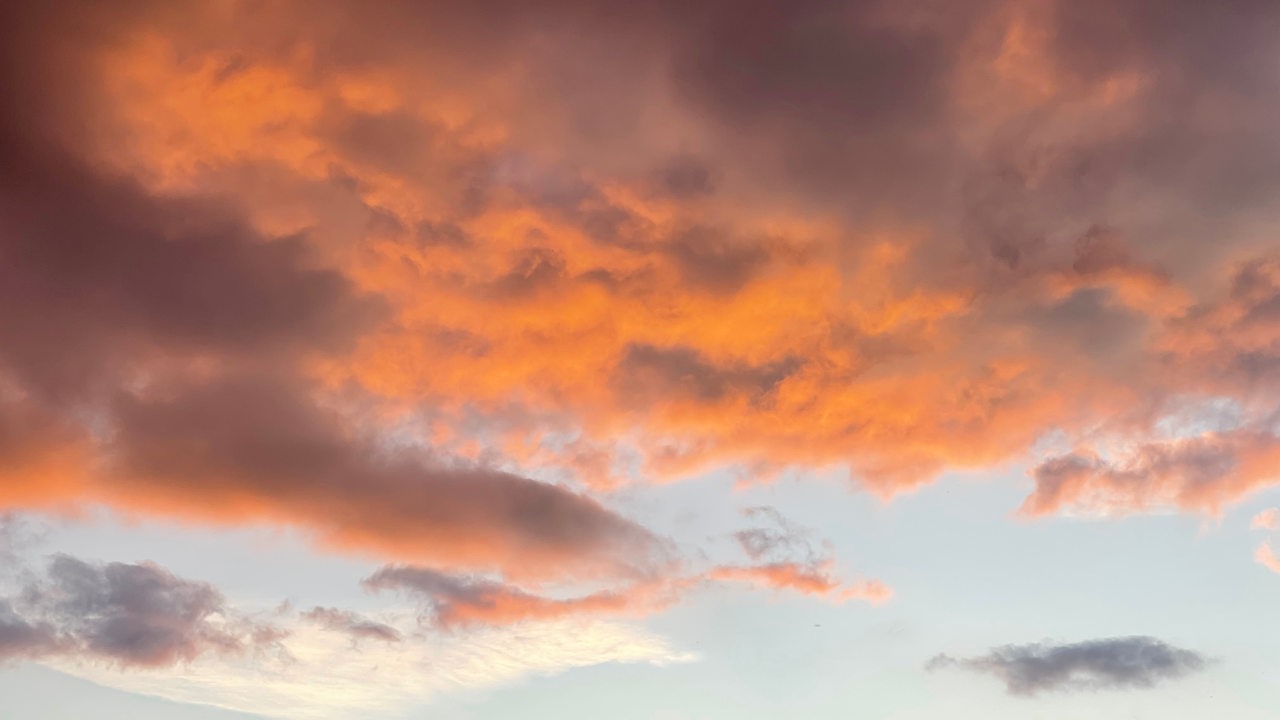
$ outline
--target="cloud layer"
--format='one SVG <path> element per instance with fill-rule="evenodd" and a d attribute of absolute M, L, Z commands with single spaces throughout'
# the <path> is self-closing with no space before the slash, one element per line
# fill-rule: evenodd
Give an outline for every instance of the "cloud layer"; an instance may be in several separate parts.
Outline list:
<path fill-rule="evenodd" d="M 321 548 L 385 562 L 369 585 L 416 592 L 439 627 L 489 627 L 582 614 L 656 611 L 697 583 L 732 582 L 840 599 L 888 600 L 880 580 L 843 580 L 833 553 L 782 522 L 739 532 L 740 560 L 702 561 L 620 511 L 619 487 L 729 470 L 748 482 L 835 469 L 884 498 L 923 487 L 949 470 L 1025 465 L 1035 482 L 1022 514 L 1218 511 L 1280 480 L 1280 258 L 1275 249 L 1277 170 L 1274 40 L 1280 7 L 1260 0 L 1221 3 L 1076 0 L 924 2 L 788 0 L 598 3 L 432 2 L 110 3 L 9 2 L 0 13 L 3 82 L 15 92 L 0 114 L 0 507 L 67 513 L 90 505 L 206 526 L 283 525 L 302 530 Z M 15 657 L 52 652 L 66 642 L 127 664 L 198 656 L 221 641 L 201 624 L 217 603 L 175 584 L 172 630 L 148 652 L 115 650 L 107 626 L 68 627 L 76 598 L 112 609 L 118 583 L 171 581 L 132 566 L 74 569 L 63 560 L 28 606 L 4 606 L 5 640 Z M 1121 650 L 1185 666 L 1183 652 L 1130 640 L 1080 646 L 1014 648 L 967 662 L 1019 678 L 1017 667 L 1060 667 L 1123 684 L 1099 659 Z M 322 606 L 307 615 L 314 628 L 395 647 L 404 630 Z"/>
<path fill-rule="evenodd" d="M 441 547 L 476 567 L 545 567 L 551 557 L 586 574 L 645 564 L 656 548 L 644 532 L 581 497 L 522 479 L 516 470 L 601 488 L 729 466 L 760 479 L 787 468 L 846 467 L 856 483 L 889 496 L 943 472 L 1019 459 L 1039 462 L 1026 511 L 1136 511 L 1166 505 L 1212 511 L 1274 481 L 1278 260 L 1266 251 L 1267 141 L 1280 109 L 1261 100 L 1271 5 L 1241 0 L 1235 12 L 1205 13 L 1187 1 L 1154 18 L 1143 2 L 1018 4 L 973 0 L 910 14 L 888 2 L 708 4 L 693 12 L 656 0 L 602 15 L 575 1 L 527 7 L 440 3 L 330 4 L 322 12 L 281 1 L 243 33 L 239 7 L 174 9 L 166 4 L 11 5 L 6 70 L 23 97 L 4 114 L 4 276 L 0 445 L 8 505 L 50 504 L 83 493 L 87 469 L 112 458 L 87 495 L 126 508 L 224 521 L 270 518 L 333 531 L 326 541 L 393 555 L 405 551 L 388 536 L 423 527 L 414 547 Z M 252 447 L 217 425 L 221 413 L 303 428 L 298 436 L 263 435 Z M 391 451 L 407 416 L 425 453 Z M 1065 455 L 1027 456 L 1054 437 Z M 253 403 L 263 385 L 277 393 L 269 409 Z M 219 488 L 195 498 L 188 475 Z M 184 464 L 194 432 L 210 439 Z M 318 497 L 298 500 L 303 477 Z M 1226 425 L 1209 408 L 1234 407 Z M 1229 36 L 1233 53 L 1207 52 Z"/>

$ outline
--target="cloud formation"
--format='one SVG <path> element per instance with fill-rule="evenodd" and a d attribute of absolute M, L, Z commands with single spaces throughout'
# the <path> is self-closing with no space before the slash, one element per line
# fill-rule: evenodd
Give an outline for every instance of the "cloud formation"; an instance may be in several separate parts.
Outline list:
<path fill-rule="evenodd" d="M 579 615 L 614 615 L 654 609 L 654 605 L 641 595 L 642 589 L 636 588 L 626 591 L 602 591 L 582 596 L 560 599 L 539 596 L 500 582 L 477 578 L 456 577 L 429 568 L 405 566 L 385 566 L 364 581 L 366 587 L 374 591 L 395 590 L 408 593 L 422 601 L 427 612 L 424 619 L 442 629 L 483 625 L 498 626 L 537 621 L 552 621 Z"/>
<path fill-rule="evenodd" d="M 1259 530 L 1280 530 L 1280 509 L 1274 508 L 1269 508 L 1258 513 L 1250 520 L 1250 529 Z"/>
<path fill-rule="evenodd" d="M 346 633 L 355 641 L 368 639 L 389 642 L 399 642 L 403 639 L 400 631 L 388 624 L 371 620 L 351 611 L 328 607 L 316 607 L 302 614 L 304 619 L 317 623 L 327 629 Z"/>
<path fill-rule="evenodd" d="M 341 608 L 319 606 L 297 613 L 289 602 L 256 613 L 233 603 L 211 584 L 180 577 L 153 563 L 92 563 L 59 553 L 41 570 L 25 567 L 21 555 L 0 599 L 0 667 L 30 661 L 107 686 L 185 702 L 193 702 L 273 717 L 325 719 L 400 713 L 451 691 L 491 687 L 534 674 L 545 674 L 607 662 L 677 663 L 694 661 L 697 656 L 675 649 L 665 639 L 628 626 L 579 617 L 531 617 L 513 632 L 488 624 L 471 624 L 465 632 L 444 632 L 416 621 L 412 609 L 389 606 L 370 616 Z M 23 518 L 10 517 L 3 527 L 15 527 Z"/>
<path fill-rule="evenodd" d="M 751 562 L 700 567 L 689 566 L 668 568 L 667 572 L 624 585 L 614 585 L 586 593 L 552 596 L 533 593 L 508 582 L 486 577 L 457 575 L 422 566 L 385 565 L 363 581 L 366 588 L 375 591 L 397 591 L 417 599 L 423 611 L 419 621 L 440 629 L 492 627 L 593 616 L 641 616 L 661 611 L 691 593 L 716 584 L 729 583 L 825 598 L 838 602 L 861 600 L 879 604 L 892 599 L 892 589 L 875 579 L 844 583 L 835 576 L 836 563 L 828 543 L 815 549 L 810 531 L 792 522 L 770 506 L 745 508 L 744 516 L 764 519 L 771 524 L 738 531 L 732 535 Z"/>
<path fill-rule="evenodd" d="M 1255 549 L 1254 558 L 1256 562 L 1269 570 L 1276 573 L 1280 573 L 1280 556 L 1277 555 L 1269 542 L 1263 542 Z"/>
<path fill-rule="evenodd" d="M 63 554 L 52 558 L 43 576 L 32 581 L 10 598 L 0 598 L 0 660 L 46 660 L 60 658 L 96 660 L 126 668 L 152 668 L 190 662 L 204 655 L 237 655 L 274 649 L 284 634 L 275 627 L 233 614 L 222 595 L 209 584 L 182 579 L 151 563 L 95 565 Z"/>
<path fill-rule="evenodd" d="M 930 670 L 957 668 L 991 675 L 1004 682 L 1011 695 L 1033 696 L 1043 692 L 1145 689 L 1165 681 L 1177 679 L 1202 670 L 1209 662 L 1206 657 L 1194 651 L 1174 647 L 1151 637 L 1122 637 L 1060 645 L 1038 644 L 996 647 L 988 655 L 966 658 L 956 658 L 943 654 L 932 658 L 925 667 Z"/>
<path fill-rule="evenodd" d="M 281 523 L 310 532 L 324 548 L 524 583 L 609 579 L 629 583 L 674 572 L 667 543 L 609 507 L 605 490 L 729 468 L 760 482 L 786 471 L 845 470 L 855 485 L 887 497 L 924 485 L 946 471 L 1025 462 L 1037 482 L 1024 513 L 1214 511 L 1277 482 L 1280 261 L 1270 240 L 1280 159 L 1271 141 L 1280 105 L 1270 100 L 1272 3 L 1236 0 L 1222 13 L 1182 0 L 1155 14 L 1146 2 L 964 0 L 909 9 L 886 1 L 631 2 L 606 14 L 582 2 L 275 3 L 246 22 L 248 7 L 9 2 L 4 10 L 4 81 L 16 94 L 0 116 L 0 505 L 53 510 L 84 503 L 208 524 Z M 821 557 L 758 558 L 719 570 L 721 577 L 838 594 Z M 777 539 L 749 535 L 748 556 Z"/>
<path fill-rule="evenodd" d="M 815 545 L 812 531 L 789 520 L 774 508 L 766 506 L 744 508 L 743 513 L 748 518 L 759 518 L 769 523 L 735 532 L 734 538 L 753 563 L 740 565 L 726 564 L 713 567 L 707 574 L 709 580 L 739 583 L 827 598 L 840 602 L 857 599 L 880 604 L 892 598 L 892 590 L 879 580 L 871 579 L 845 584 L 834 576 L 836 562 L 829 541 Z"/>
<path fill-rule="evenodd" d="M 696 661 L 697 656 L 679 649 L 661 636 L 623 624 L 584 620 L 532 624 L 514 628 L 482 628 L 463 636 L 451 634 L 420 637 L 411 617 L 396 627 L 405 639 L 401 642 L 362 642 L 353 647 L 350 636 L 307 622 L 289 626 L 288 658 L 272 656 L 238 658 L 204 657 L 189 664 L 134 673 L 106 666 L 60 661 L 50 663 L 55 669 L 108 687 L 189 703 L 198 703 L 261 716 L 296 720 L 342 720 L 353 717 L 393 717 L 411 713 L 449 693 L 480 691 L 538 677 L 605 663 L 629 663 L 665 666 Z"/>

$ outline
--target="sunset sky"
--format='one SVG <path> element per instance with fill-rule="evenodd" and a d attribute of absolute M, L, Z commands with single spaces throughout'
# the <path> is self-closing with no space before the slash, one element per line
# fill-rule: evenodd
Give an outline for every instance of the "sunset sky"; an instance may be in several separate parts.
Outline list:
<path fill-rule="evenodd" d="M 9 0 L 0 6 L 0 576 L 0 718 L 20 720 L 568 720 L 1082 720 L 1274 720 L 1280 712 L 1280 4 L 1272 0 L 206 0 Z"/>

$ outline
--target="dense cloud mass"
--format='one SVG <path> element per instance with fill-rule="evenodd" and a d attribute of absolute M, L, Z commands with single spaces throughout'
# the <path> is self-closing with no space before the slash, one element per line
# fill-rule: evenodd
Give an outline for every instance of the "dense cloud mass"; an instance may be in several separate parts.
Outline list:
<path fill-rule="evenodd" d="M 955 470 L 1025 465 L 1035 482 L 1022 514 L 1218 511 L 1280 481 L 1280 259 L 1274 238 L 1280 177 L 1276 52 L 1280 5 L 1262 0 L 1084 0 L 585 2 L 122 2 L 8 2 L 0 13 L 0 78 L 13 93 L 0 113 L 0 507 L 62 511 L 93 505 L 200 525 L 289 525 L 329 549 L 389 563 L 369 584 L 423 595 L 441 626 L 661 608 L 689 582 L 743 582 L 833 598 L 888 599 L 884 584 L 840 581 L 832 552 L 781 521 L 737 534 L 743 561 L 705 563 L 621 513 L 618 488 L 728 470 L 747 483 L 838 470 L 857 488 L 888 498 Z M 40 620 L 4 608 L 4 637 L 17 654 L 68 641 L 91 647 L 95 628 L 61 629 L 56 602 Z M 394 643 L 391 633 L 319 607 L 313 622 Z M 556 582 L 616 588 L 585 595 L 556 595 Z M 158 658 L 196 651 L 158 641 Z"/>
<path fill-rule="evenodd" d="M 1194 651 L 1174 647 L 1151 637 L 1128 637 L 1097 640 L 1061 645 L 1038 644 L 999 647 L 983 657 L 955 658 L 942 654 L 929 661 L 927 667 L 932 670 L 954 667 L 992 675 L 1003 681 L 1011 694 L 1029 696 L 1048 691 L 1108 690 L 1150 688 L 1160 682 L 1179 678 L 1202 670 L 1208 662 L 1204 656 Z"/>

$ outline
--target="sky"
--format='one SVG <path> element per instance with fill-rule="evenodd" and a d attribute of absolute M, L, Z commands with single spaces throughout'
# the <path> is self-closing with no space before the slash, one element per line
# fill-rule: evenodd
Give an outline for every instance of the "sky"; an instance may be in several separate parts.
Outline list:
<path fill-rule="evenodd" d="M 64 720 L 496 720 L 500 718 L 991 720 L 1275 719 L 1280 706 L 1280 328 L 1280 5 L 1264 0 L 742 0 L 591 2 L 580 0 L 214 0 L 11 1 L 0 14 L 0 402 L 0 717 Z"/>

